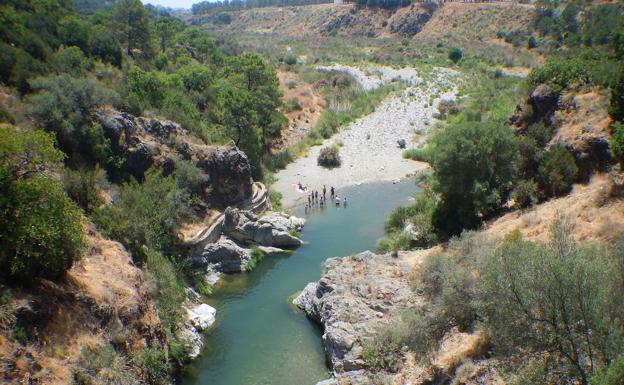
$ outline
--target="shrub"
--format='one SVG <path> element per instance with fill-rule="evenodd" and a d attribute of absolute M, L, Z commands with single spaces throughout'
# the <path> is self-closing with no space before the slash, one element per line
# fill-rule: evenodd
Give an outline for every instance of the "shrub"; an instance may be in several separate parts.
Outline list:
<path fill-rule="evenodd" d="M 406 139 L 399 139 L 398 141 L 397 139 L 397 144 L 400 149 L 405 149 L 407 144 L 405 140 Z"/>
<path fill-rule="evenodd" d="M 412 149 L 405 150 L 403 153 L 403 158 L 410 159 L 417 161 L 425 162 L 429 162 L 430 158 L 429 157 L 428 148 L 424 148 L 420 149 L 416 148 L 410 148 Z"/>
<path fill-rule="evenodd" d="M 624 383 L 624 355 L 621 355 L 610 364 L 608 368 L 601 373 L 597 374 L 591 378 L 591 385 L 619 385 Z"/>
<path fill-rule="evenodd" d="M 57 166 L 63 155 L 53 147 L 54 138 L 40 131 L 17 132 L 5 127 L 0 127 L 0 188 L 2 192 L 0 199 L 0 274 L 6 278 L 18 280 L 25 284 L 38 277 L 56 278 L 62 275 L 80 256 L 85 243 L 80 210 L 65 194 L 60 184 L 48 176 L 49 168 Z"/>
<path fill-rule="evenodd" d="M 286 112 L 291 112 L 296 110 L 300 110 L 302 109 L 301 106 L 296 98 L 293 98 L 284 103 L 284 108 Z"/>
<path fill-rule="evenodd" d="M 523 180 L 517 181 L 514 190 L 512 191 L 511 196 L 519 207 L 528 207 L 533 205 L 538 202 L 538 185 L 534 180 L 530 179 L 531 180 Z"/>
<path fill-rule="evenodd" d="M 134 359 L 145 374 L 149 383 L 154 384 L 166 384 L 170 383 L 169 371 L 172 369 L 167 359 L 167 353 L 165 349 L 161 347 L 152 347 L 150 348 L 145 348 L 139 352 L 134 357 Z"/>
<path fill-rule="evenodd" d="M 538 43 L 537 38 L 534 36 L 530 36 L 529 40 L 528 41 L 528 49 L 532 49 L 537 47 Z"/>
<path fill-rule="evenodd" d="M 116 352 L 112 346 L 108 344 L 94 346 L 83 346 L 81 349 L 81 355 L 79 359 L 79 369 L 73 373 L 74 383 L 79 384 L 115 383 L 121 385 L 130 385 L 136 383 L 132 370 L 127 363 L 127 358 Z"/>
<path fill-rule="evenodd" d="M 75 202 L 88 214 L 92 212 L 102 204 L 103 200 L 98 187 L 98 182 L 105 178 L 103 172 L 98 168 L 91 170 L 83 168 L 77 170 L 65 169 L 62 180 L 64 189 L 68 196 Z"/>
<path fill-rule="evenodd" d="M 462 59 L 463 55 L 463 51 L 460 49 L 455 47 L 450 49 L 448 56 L 451 61 L 456 64 L 457 63 Z"/>
<path fill-rule="evenodd" d="M 293 54 L 289 54 L 284 57 L 284 62 L 288 65 L 294 65 L 297 63 L 297 59 L 296 56 L 292 55 Z"/>
<path fill-rule="evenodd" d="M 624 170 L 624 123 L 616 122 L 611 125 L 611 136 L 610 146 L 613 153 L 616 158 L 620 163 L 622 169 Z"/>
<path fill-rule="evenodd" d="M 552 196 L 558 196 L 569 192 L 578 174 L 578 169 L 573 156 L 564 146 L 556 145 L 549 150 L 540 162 L 539 170 L 540 184 L 542 189 L 548 194 Z"/>
<path fill-rule="evenodd" d="M 611 89 L 610 96 L 610 100 L 608 112 L 612 119 L 616 122 L 620 122 L 624 123 L 624 77 Z"/>
<path fill-rule="evenodd" d="M 317 164 L 324 167 L 329 168 L 339 167 L 341 164 L 341 160 L 339 154 L 339 148 L 336 146 L 332 146 L 330 147 L 324 147 L 320 152 L 317 160 Z"/>
<path fill-rule="evenodd" d="M 208 179 L 204 172 L 197 167 L 192 162 L 181 160 L 176 163 L 174 177 L 177 187 L 182 190 L 187 192 L 193 196 L 201 198 L 206 194 L 205 190 L 208 184 Z"/>

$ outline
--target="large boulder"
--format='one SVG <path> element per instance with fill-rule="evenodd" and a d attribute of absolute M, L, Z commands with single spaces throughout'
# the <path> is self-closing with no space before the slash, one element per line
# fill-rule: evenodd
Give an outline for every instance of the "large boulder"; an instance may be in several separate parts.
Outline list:
<path fill-rule="evenodd" d="M 406 309 L 415 305 L 416 297 L 411 290 L 408 278 L 411 269 L 409 265 L 401 260 L 387 255 L 379 255 L 369 252 L 364 252 L 353 256 L 341 258 L 329 258 L 324 265 L 325 273 L 317 283 L 308 284 L 299 296 L 292 302 L 304 311 L 308 317 L 323 326 L 324 332 L 322 339 L 327 356 L 335 372 L 340 373 L 361 369 L 366 366 L 362 356 L 364 343 L 374 336 L 379 327 L 388 324 L 400 316 Z"/>
<path fill-rule="evenodd" d="M 272 214 L 263 218 L 259 218 L 249 211 L 243 211 L 229 206 L 224 213 L 223 230 L 223 234 L 237 241 L 245 243 L 284 248 L 298 247 L 303 243 L 300 239 L 290 234 L 290 229 L 300 230 L 305 221 L 300 219 L 288 216 L 284 214 Z"/>
<path fill-rule="evenodd" d="M 560 93 L 545 84 L 540 84 L 531 93 L 529 97 L 516 106 L 514 112 L 508 119 L 509 124 L 523 132 L 528 125 L 543 120 L 550 125 L 554 111 L 558 108 Z"/>
<path fill-rule="evenodd" d="M 231 273 L 244 271 L 247 263 L 251 258 L 250 250 L 242 247 L 235 243 L 233 240 L 226 237 L 221 237 L 217 242 L 206 245 L 201 255 L 193 257 L 191 260 L 192 267 L 200 271 L 207 271 L 209 266 L 220 272 Z"/>
<path fill-rule="evenodd" d="M 212 188 L 211 197 L 212 202 L 219 207 L 226 207 L 230 205 L 235 205 L 250 198 L 252 194 L 252 185 L 251 166 L 247 156 L 240 150 L 236 146 L 233 141 L 227 145 L 222 147 L 214 148 L 208 153 L 204 152 L 198 154 L 198 158 L 197 166 L 209 174 Z"/>
<path fill-rule="evenodd" d="M 211 306 L 204 303 L 202 303 L 191 308 L 187 308 L 187 314 L 189 319 L 191 323 L 197 330 L 202 331 L 206 330 L 213 325 L 216 319 L 216 309 Z"/>

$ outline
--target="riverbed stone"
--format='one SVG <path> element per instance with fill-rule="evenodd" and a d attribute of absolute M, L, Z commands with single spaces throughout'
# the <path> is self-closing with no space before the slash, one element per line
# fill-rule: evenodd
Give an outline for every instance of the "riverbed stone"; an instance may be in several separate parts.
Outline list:
<path fill-rule="evenodd" d="M 239 242 L 258 245 L 285 248 L 299 247 L 303 242 L 299 239 L 288 232 L 293 229 L 298 231 L 306 221 L 281 214 L 274 213 L 264 217 L 260 218 L 248 211 L 242 210 L 232 207 L 228 207 L 225 211 L 223 225 L 223 234 Z"/>

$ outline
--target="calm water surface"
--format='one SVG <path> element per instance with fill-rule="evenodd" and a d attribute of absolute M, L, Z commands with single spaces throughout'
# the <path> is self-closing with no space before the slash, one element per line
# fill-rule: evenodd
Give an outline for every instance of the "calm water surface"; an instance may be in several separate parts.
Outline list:
<path fill-rule="evenodd" d="M 217 325 L 206 338 L 205 351 L 189 368 L 182 381 L 182 385 L 311 385 L 329 376 L 321 343 L 321 330 L 288 303 L 288 297 L 304 288 L 308 282 L 318 280 L 322 263 L 329 257 L 347 255 L 373 248 L 377 239 L 383 236 L 383 222 L 389 211 L 395 207 L 407 204 L 410 196 L 418 190 L 412 179 L 397 184 L 385 183 L 374 183 L 346 188 L 338 192 L 340 197 L 347 195 L 348 207 L 328 207 L 323 210 L 317 209 L 306 216 L 308 221 L 302 233 L 305 244 L 290 255 L 267 257 L 252 272 L 225 276 L 220 282 L 214 295 L 206 301 L 217 308 Z M 303 209 L 297 209 L 294 214 L 304 216 Z"/>

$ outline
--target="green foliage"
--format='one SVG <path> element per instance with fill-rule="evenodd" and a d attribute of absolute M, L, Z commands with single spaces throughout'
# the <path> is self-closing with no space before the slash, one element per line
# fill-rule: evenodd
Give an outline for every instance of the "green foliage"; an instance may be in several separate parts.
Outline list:
<path fill-rule="evenodd" d="M 252 246 L 250 254 L 250 258 L 245 265 L 245 271 L 249 272 L 253 270 L 256 266 L 258 262 L 260 262 L 264 257 L 264 253 L 256 246 Z"/>
<path fill-rule="evenodd" d="M 611 125 L 611 137 L 610 146 L 612 151 L 616 158 L 620 163 L 622 168 L 624 168 L 624 123 L 616 122 Z"/>
<path fill-rule="evenodd" d="M 569 192 L 578 174 L 578 169 L 573 156 L 564 146 L 556 145 L 550 149 L 540 161 L 539 170 L 540 186 L 546 193 L 552 196 L 558 196 Z"/>
<path fill-rule="evenodd" d="M 532 49 L 537 47 L 538 43 L 538 41 L 536 37 L 534 36 L 530 36 L 529 40 L 527 45 L 528 49 Z"/>
<path fill-rule="evenodd" d="M 77 170 L 65 169 L 63 175 L 62 181 L 64 190 L 71 199 L 88 214 L 92 212 L 102 204 L 103 200 L 97 184 L 106 179 L 103 173 L 99 168 L 92 170 L 82 168 Z"/>
<path fill-rule="evenodd" d="M 3 279 L 19 280 L 24 284 L 37 277 L 58 278 L 80 257 L 84 244 L 84 232 L 82 227 L 80 211 L 65 194 L 60 184 L 48 175 L 52 168 L 57 167 L 63 155 L 54 148 L 52 137 L 40 131 L 17 132 L 7 127 L 0 127 L 0 182 L 3 193 L 0 197 L 0 265 Z"/>
<path fill-rule="evenodd" d="M 7 110 L 2 106 L 0 106 L 0 123 L 7 123 L 14 124 L 15 122 L 15 117 Z"/>
<path fill-rule="evenodd" d="M 290 54 L 289 54 L 284 57 L 284 62 L 289 65 L 294 65 L 297 63 L 297 59 L 294 55 Z"/>
<path fill-rule="evenodd" d="M 292 99 L 291 99 L 284 103 L 284 108 L 286 112 L 291 112 L 296 110 L 300 110 L 302 109 L 301 106 L 296 98 Z"/>
<path fill-rule="evenodd" d="M 407 144 L 405 140 L 406 139 L 399 139 L 398 141 L 397 139 L 397 144 L 400 149 L 405 149 Z"/>
<path fill-rule="evenodd" d="M 527 207 L 532 206 L 538 202 L 538 185 L 533 179 L 527 180 L 522 179 L 516 182 L 513 190 L 511 196 L 519 207 Z"/>
<path fill-rule="evenodd" d="M 429 156 L 428 152 L 428 148 L 421 148 L 423 149 L 415 148 L 410 148 L 412 149 L 405 150 L 403 153 L 403 158 L 410 159 L 417 161 L 428 162 Z"/>
<path fill-rule="evenodd" d="M 163 177 L 158 170 L 151 170 L 146 173 L 144 182 L 140 184 L 136 181 L 132 181 L 121 186 L 114 205 L 101 208 L 94 212 L 93 219 L 103 233 L 121 242 L 133 252 L 134 259 L 140 262 L 144 259 L 144 245 L 151 249 L 163 252 L 167 254 L 175 253 L 179 247 L 179 240 L 176 233 L 176 229 L 184 218 L 188 218 L 191 214 L 190 207 L 190 193 L 177 187 L 176 180 L 172 177 Z"/>
<path fill-rule="evenodd" d="M 159 385 L 169 384 L 171 380 L 169 374 L 171 367 L 167 359 L 167 351 L 161 347 L 148 347 L 135 354 L 134 359 L 145 375 L 146 375 L 148 383 Z"/>
<path fill-rule="evenodd" d="M 460 49 L 455 47 L 450 49 L 448 56 L 451 61 L 456 64 L 457 63 L 461 60 L 463 56 L 463 51 Z"/>
<path fill-rule="evenodd" d="M 282 194 L 280 192 L 270 189 L 269 192 L 269 197 L 273 210 L 277 211 L 281 211 L 283 207 L 282 206 L 282 201 L 281 203 L 282 198 Z"/>
<path fill-rule="evenodd" d="M 624 383 L 624 356 L 621 355 L 610 364 L 608 368 L 601 373 L 594 375 L 591 379 L 591 385 L 618 385 Z"/>
<path fill-rule="evenodd" d="M 400 362 L 403 358 L 404 351 L 403 346 L 403 336 L 395 330 L 389 328 L 378 331 L 374 339 L 365 344 L 363 348 L 362 357 L 369 368 L 376 370 L 396 371 Z"/>
<path fill-rule="evenodd" d="M 68 155 L 70 162 L 84 160 L 92 164 L 97 163 L 106 165 L 110 156 L 109 140 L 104 136 L 102 127 L 92 122 L 90 118 L 98 107 L 114 100 L 114 94 L 109 90 L 98 85 L 93 80 L 84 78 L 73 78 L 66 74 L 35 79 L 31 84 L 37 93 L 29 97 L 30 113 L 46 131 L 54 133 L 60 149 Z"/>
<path fill-rule="evenodd" d="M 576 378 L 585 383 L 600 362 L 609 362 L 620 352 L 624 331 L 619 320 L 624 304 L 620 298 L 613 297 L 612 293 L 621 287 L 621 266 L 616 263 L 621 253 L 615 245 L 611 250 L 591 245 L 578 246 L 571 239 L 569 226 L 565 220 L 559 219 L 551 226 L 551 242 L 547 245 L 536 244 L 522 240 L 518 232 L 510 234 L 492 256 L 485 258 L 479 268 L 480 281 L 478 286 L 479 310 L 491 342 L 497 352 L 516 352 L 519 346 L 534 351 L 555 351 L 562 357 Z"/>
<path fill-rule="evenodd" d="M 512 188 L 513 175 L 516 167 L 518 142 L 505 124 L 492 121 L 480 122 L 468 122 L 450 123 L 446 129 L 436 131 L 432 138 L 432 167 L 434 171 L 434 191 L 440 195 L 440 200 L 434 221 L 437 227 L 447 234 L 457 234 L 464 228 L 472 228 L 480 223 L 480 218 L 491 215 L 506 201 Z"/>
<path fill-rule="evenodd" d="M 624 77 L 622 77 L 612 89 L 610 95 L 609 108 L 608 110 L 609 114 L 614 121 L 624 123 Z"/>
<path fill-rule="evenodd" d="M 176 162 L 174 177 L 177 187 L 183 191 L 186 191 L 196 197 L 204 197 L 209 192 L 206 191 L 208 184 L 208 179 L 204 172 L 194 165 L 193 162 L 181 160 Z"/>
<path fill-rule="evenodd" d="M 144 54 L 151 55 L 151 35 L 147 11 L 140 0 L 118 0 L 112 10 L 111 15 L 114 28 L 113 29 L 117 36 L 118 41 L 125 45 L 128 55 L 132 55 L 134 50 L 137 50 Z"/>
<path fill-rule="evenodd" d="M 148 275 L 148 279 L 152 286 L 152 295 L 156 300 L 161 320 L 167 329 L 172 331 L 176 329 L 178 324 L 182 320 L 181 305 L 186 298 L 184 281 L 180 278 L 179 267 L 167 257 L 157 251 L 147 250 L 146 269 Z"/>
<path fill-rule="evenodd" d="M 326 147 L 322 148 L 320 152 L 317 160 L 317 164 L 324 167 L 329 168 L 339 167 L 341 163 L 339 152 L 339 148 L 336 146 L 332 146 L 330 147 Z"/>

